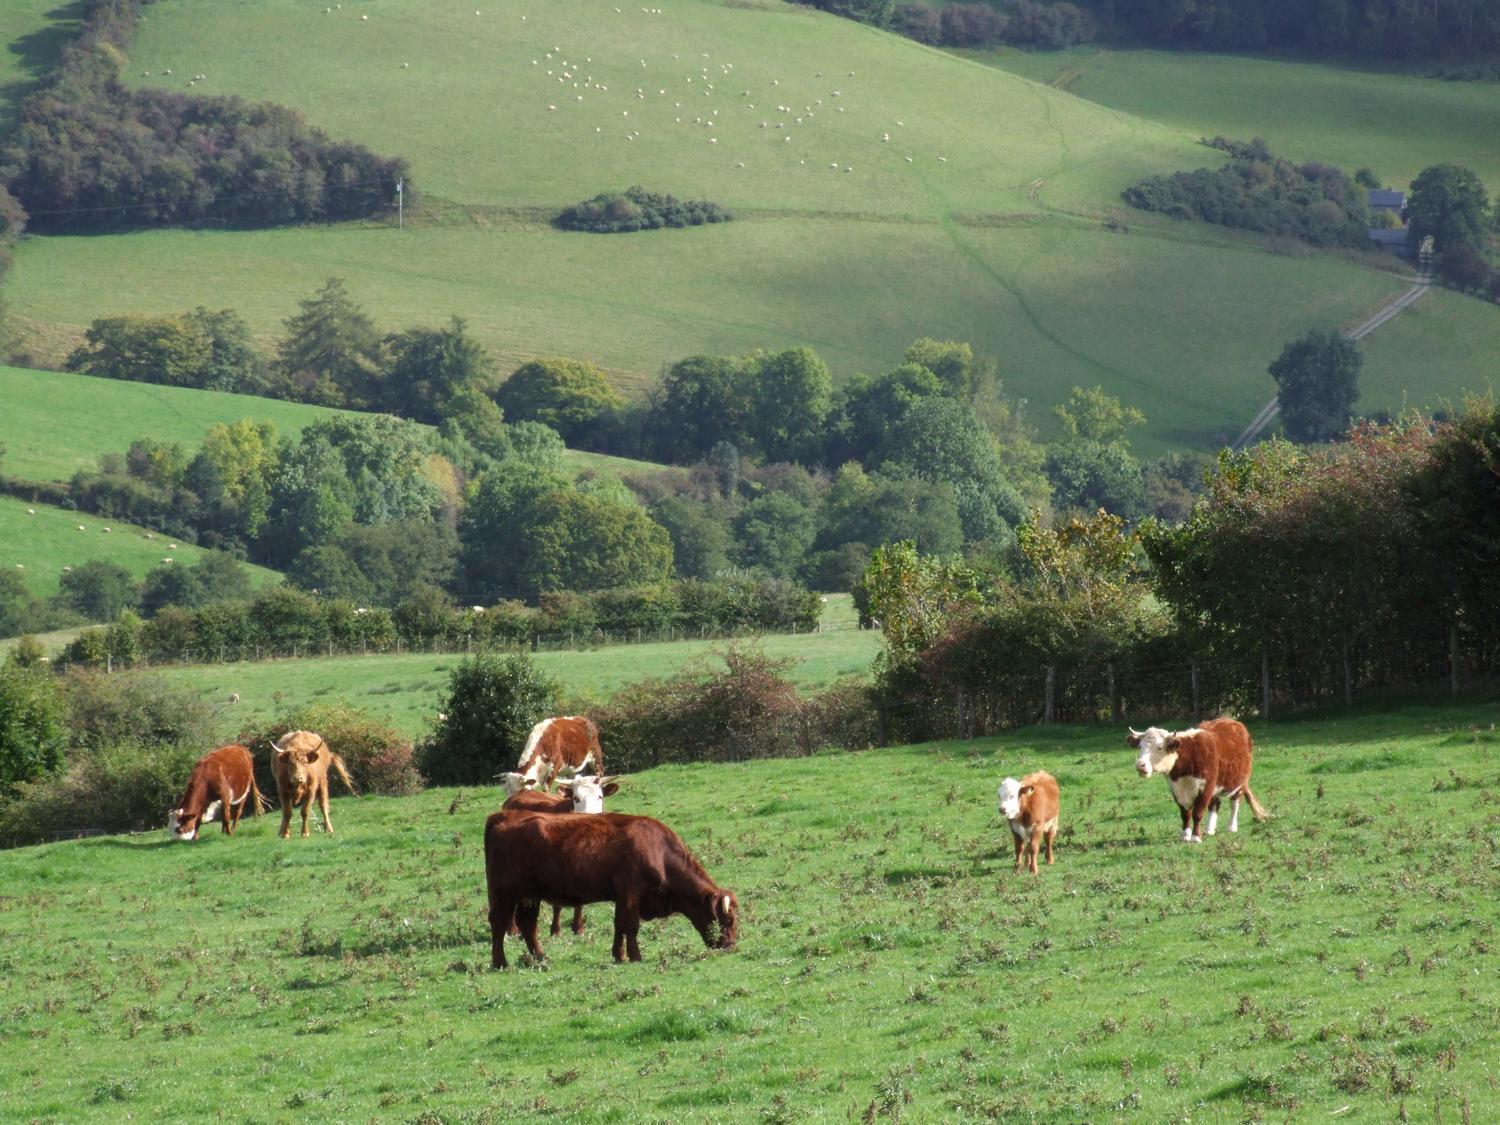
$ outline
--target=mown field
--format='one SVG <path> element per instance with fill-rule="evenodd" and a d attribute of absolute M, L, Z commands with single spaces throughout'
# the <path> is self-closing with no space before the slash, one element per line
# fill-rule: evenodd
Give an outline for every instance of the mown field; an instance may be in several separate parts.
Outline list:
<path fill-rule="evenodd" d="M 341 411 L 253 396 L 118 381 L 64 373 L 0 366 L 0 442 L 6 449 L 0 468 L 9 475 L 32 480 L 68 480 L 78 469 L 96 467 L 101 453 L 124 453 L 132 442 L 145 436 L 195 449 L 212 425 L 249 419 L 272 422 L 281 436 L 295 436 L 316 420 Z M 623 470 L 660 468 L 652 464 L 580 451 L 568 451 L 567 458 L 574 467 L 613 474 Z"/>
<path fill-rule="evenodd" d="M 1321 160 L 1352 171 L 1368 166 L 1390 186 L 1405 188 L 1426 165 L 1450 161 L 1466 164 L 1493 188 L 1500 185 L 1500 133 L 1496 129 L 1496 102 L 1500 85 L 1493 82 L 1449 82 L 1428 76 L 1437 65 L 1416 63 L 1407 71 L 1191 51 L 1106 49 L 1090 46 L 1055 52 L 962 52 L 1010 72 L 1065 89 L 1089 101 L 1199 136 L 1264 137 L 1274 151 L 1295 160 Z"/>
<path fill-rule="evenodd" d="M 221 708 L 225 736 L 266 727 L 292 709 L 311 703 L 347 702 L 415 739 L 431 730 L 452 670 L 466 657 L 460 652 L 338 657 L 166 667 L 160 671 L 168 679 L 194 687 Z M 538 666 L 560 683 L 565 699 L 577 705 L 604 699 L 626 684 L 671 674 L 696 661 L 721 666 L 716 656 L 730 644 L 727 640 L 695 640 L 542 651 L 532 655 Z M 880 633 L 855 629 L 850 595 L 830 595 L 825 633 L 773 634 L 745 641 L 771 657 L 791 661 L 787 675 L 804 691 L 824 688 L 841 679 L 866 676 L 881 645 Z M 233 693 L 241 696 L 238 704 L 228 701 Z"/>
<path fill-rule="evenodd" d="M 206 553 L 195 546 L 115 520 L 0 496 L 0 568 L 13 570 L 22 576 L 30 593 L 44 598 L 56 593 L 65 566 L 75 567 L 99 559 L 121 566 L 138 579 L 162 563 L 162 558 L 172 558 L 175 565 L 192 566 Z M 262 567 L 245 564 L 254 587 L 280 582 L 280 574 Z"/>
<path fill-rule="evenodd" d="M 0 854 L 0 1074 L 8 1117 L 53 1122 L 193 1117 L 479 1121 L 548 1116 L 580 1121 L 1006 1120 L 1493 1120 L 1500 1110 L 1492 1069 L 1500 1039 L 1495 922 L 1497 758 L 1492 705 L 1260 727 L 1256 789 L 1275 818 L 1194 847 L 1177 843 L 1177 817 L 1163 783 L 1138 779 L 1118 730 L 1022 729 L 1002 738 L 743 764 L 664 768 L 628 777 L 614 807 L 667 819 L 742 904 L 739 951 L 708 954 L 682 918 L 645 924 L 641 965 L 611 965 L 609 907 L 593 906 L 584 936 L 544 940 L 549 963 L 490 973 L 479 833 L 497 792 L 438 790 L 410 799 L 337 799 L 337 836 L 277 841 L 270 816 L 189 846 L 156 835 L 86 840 Z M 997 781 L 1042 765 L 1060 779 L 1064 805 L 1057 864 L 1034 879 L 1011 873 L 1010 845 L 993 807 Z"/>
<path fill-rule="evenodd" d="M 1265 367 L 1288 339 L 1314 324 L 1345 323 L 1402 289 L 1386 261 L 1272 252 L 1219 230 L 1125 213 L 1118 192 L 1144 174 L 1197 166 L 1219 157 L 1194 143 L 1201 131 L 1159 124 L 957 57 L 791 5 L 693 0 L 661 15 L 580 0 L 535 7 L 507 0 L 472 13 L 421 0 L 347 6 L 329 13 L 287 0 L 183 0 L 151 9 L 127 68 L 136 82 L 169 83 L 203 72 L 202 89 L 291 102 L 330 130 L 409 157 L 428 202 L 403 232 L 381 224 L 268 231 L 172 231 L 26 241 L 9 288 L 16 322 L 40 355 L 61 356 L 95 315 L 186 308 L 204 300 L 238 308 L 268 345 L 299 298 L 335 274 L 386 328 L 439 323 L 458 312 L 506 367 L 541 353 L 592 358 L 623 388 L 644 391 L 667 363 L 687 354 L 809 344 L 824 354 L 838 377 L 887 369 L 918 335 L 966 339 L 999 359 L 1009 392 L 1027 398 L 1039 423 L 1074 385 L 1102 385 L 1148 413 L 1143 452 L 1184 444 L 1211 447 L 1236 433 L 1267 397 Z M 741 217 L 725 226 L 624 236 L 562 234 L 546 224 L 552 211 L 597 191 L 634 184 L 721 201 Z M 1432 399 L 1480 383 L 1488 369 L 1470 350 L 1440 352 L 1431 378 L 1372 377 L 1365 390 L 1369 408 L 1398 406 L 1414 382 Z M 1107 233 L 1100 223 L 1117 214 L 1129 231 Z"/>

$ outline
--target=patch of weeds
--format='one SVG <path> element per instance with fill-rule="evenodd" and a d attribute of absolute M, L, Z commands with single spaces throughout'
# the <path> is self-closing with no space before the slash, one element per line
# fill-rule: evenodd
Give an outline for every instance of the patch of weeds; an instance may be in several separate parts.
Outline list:
<path fill-rule="evenodd" d="M 116 1078 L 103 1081 L 96 1085 L 91 1096 L 91 1103 L 95 1105 L 102 1105 L 114 1102 L 124 1102 L 136 1092 L 137 1086 L 132 1080 Z"/>

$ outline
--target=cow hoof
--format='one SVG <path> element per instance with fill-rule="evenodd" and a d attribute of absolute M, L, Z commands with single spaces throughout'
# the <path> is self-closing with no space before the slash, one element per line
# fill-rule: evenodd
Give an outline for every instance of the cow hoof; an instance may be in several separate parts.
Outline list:
<path fill-rule="evenodd" d="M 1190 842 L 1196 844 L 1201 844 L 1204 842 L 1202 836 L 1195 836 L 1191 838 Z"/>

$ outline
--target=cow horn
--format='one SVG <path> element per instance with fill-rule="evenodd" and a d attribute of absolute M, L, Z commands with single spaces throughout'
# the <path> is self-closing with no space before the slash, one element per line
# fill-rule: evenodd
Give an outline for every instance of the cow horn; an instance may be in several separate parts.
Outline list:
<path fill-rule="evenodd" d="M 1127 726 L 1127 728 L 1131 736 L 1136 738 L 1140 738 L 1144 732 L 1140 732 L 1136 731 L 1133 727 Z"/>

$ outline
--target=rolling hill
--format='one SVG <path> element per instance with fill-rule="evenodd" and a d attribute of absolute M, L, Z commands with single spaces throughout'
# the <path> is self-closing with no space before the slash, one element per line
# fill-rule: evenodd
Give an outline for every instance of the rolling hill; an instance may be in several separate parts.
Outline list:
<path fill-rule="evenodd" d="M 1143 452 L 1181 444 L 1211 446 L 1235 433 L 1268 395 L 1265 367 L 1289 338 L 1314 325 L 1349 322 L 1403 288 L 1387 260 L 1276 252 L 1228 232 L 1125 213 L 1117 193 L 1142 175 L 1215 161 L 1190 133 L 849 22 L 770 0 L 690 0 L 661 15 L 590 0 L 489 4 L 477 15 L 426 0 L 321 8 L 284 0 L 174 0 L 150 7 L 128 64 L 133 81 L 185 85 L 185 75 L 206 74 L 199 88 L 291 103 L 329 130 L 410 159 L 427 203 L 404 231 L 380 224 L 256 231 L 165 231 L 25 241 L 8 293 L 17 321 L 42 354 L 61 354 L 94 315 L 187 308 L 200 302 L 237 307 L 267 343 L 299 298 L 336 273 L 384 327 L 437 323 L 458 312 L 507 365 L 543 353 L 593 358 L 622 386 L 641 388 L 680 355 L 810 343 L 840 375 L 884 369 L 920 334 L 965 339 L 999 358 L 1009 392 L 1029 399 L 1038 420 L 1075 385 L 1101 384 L 1148 413 Z M 573 200 L 633 183 L 728 204 L 740 218 L 724 226 L 619 237 L 561 233 L 546 216 Z M 1474 355 L 1452 352 L 1420 381 L 1391 366 L 1365 382 L 1371 408 L 1455 393 L 1479 381 Z"/>

